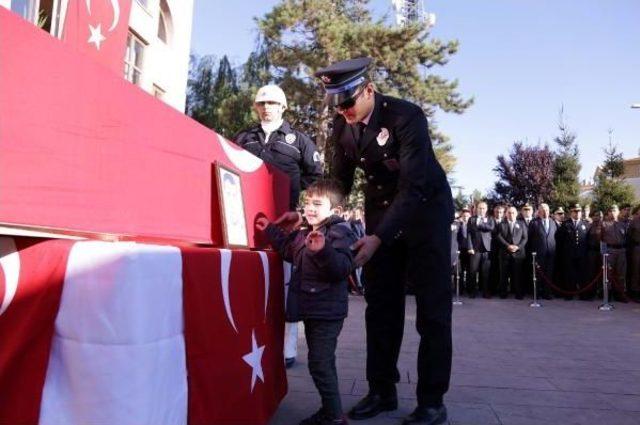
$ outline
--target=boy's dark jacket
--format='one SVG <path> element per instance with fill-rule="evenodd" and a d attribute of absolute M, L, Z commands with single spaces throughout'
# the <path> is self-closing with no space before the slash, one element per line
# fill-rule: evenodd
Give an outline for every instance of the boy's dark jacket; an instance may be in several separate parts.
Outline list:
<path fill-rule="evenodd" d="M 333 215 L 317 230 L 325 235 L 325 247 L 314 253 L 306 248 L 305 239 L 312 229 L 300 229 L 287 235 L 279 228 L 271 224 L 265 230 L 273 246 L 282 256 L 284 260 L 292 263 L 292 269 L 286 308 L 286 320 L 291 322 L 308 319 L 339 320 L 347 317 L 348 305 L 348 277 L 353 268 L 353 257 L 350 247 L 357 239 L 350 225 L 341 218 Z"/>

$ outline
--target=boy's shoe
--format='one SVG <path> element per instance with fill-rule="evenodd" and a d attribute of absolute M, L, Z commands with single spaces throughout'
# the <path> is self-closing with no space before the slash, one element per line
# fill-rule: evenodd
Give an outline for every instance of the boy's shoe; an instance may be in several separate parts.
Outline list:
<path fill-rule="evenodd" d="M 348 422 L 345 417 L 338 418 L 334 418 L 326 415 L 323 409 L 321 407 L 319 410 L 309 417 L 301 421 L 299 425 L 348 425 Z"/>
<path fill-rule="evenodd" d="M 296 361 L 295 357 L 291 357 L 293 358 L 285 358 L 285 365 L 287 369 L 291 368 L 295 363 Z"/>

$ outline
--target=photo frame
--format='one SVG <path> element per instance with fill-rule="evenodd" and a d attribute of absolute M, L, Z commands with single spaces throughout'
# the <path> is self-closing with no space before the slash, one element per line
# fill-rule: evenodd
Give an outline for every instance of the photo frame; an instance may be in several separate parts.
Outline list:
<path fill-rule="evenodd" d="M 240 174 L 227 167 L 216 162 L 215 167 L 216 182 L 222 229 L 223 239 L 223 245 L 230 247 L 248 247 L 249 241 L 244 206 L 244 201 Z"/>

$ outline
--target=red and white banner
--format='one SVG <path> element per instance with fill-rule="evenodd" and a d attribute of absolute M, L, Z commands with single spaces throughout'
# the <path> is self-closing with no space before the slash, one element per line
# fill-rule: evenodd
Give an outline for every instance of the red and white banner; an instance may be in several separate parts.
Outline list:
<path fill-rule="evenodd" d="M 122 77 L 124 70 L 124 61 L 131 4 L 131 0 L 70 0 L 66 12 L 66 18 L 64 24 L 63 40 L 76 48 L 79 52 L 90 56 Z"/>
<path fill-rule="evenodd" d="M 0 257 L 2 309 L 0 316 L 0 423 L 42 424 L 79 423 L 156 424 L 266 424 L 287 391 L 282 353 L 283 337 L 283 280 L 282 263 L 274 253 L 204 248 L 184 248 L 128 242 L 112 243 L 93 241 L 79 242 L 0 237 Z"/>

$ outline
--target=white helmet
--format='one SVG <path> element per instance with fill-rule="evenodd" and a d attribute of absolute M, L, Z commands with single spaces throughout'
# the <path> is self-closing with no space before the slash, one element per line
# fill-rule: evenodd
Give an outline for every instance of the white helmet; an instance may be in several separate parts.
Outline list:
<path fill-rule="evenodd" d="M 275 85 L 265 85 L 259 89 L 256 95 L 254 103 L 270 101 L 276 102 L 282 105 L 286 108 L 287 104 L 286 97 L 283 91 L 279 86 Z"/>

